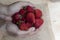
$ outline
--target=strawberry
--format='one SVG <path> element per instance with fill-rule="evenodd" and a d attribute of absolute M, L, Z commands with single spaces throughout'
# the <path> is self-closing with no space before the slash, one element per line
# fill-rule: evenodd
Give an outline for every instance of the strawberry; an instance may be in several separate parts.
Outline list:
<path fill-rule="evenodd" d="M 16 21 L 14 20 L 12 20 L 12 23 L 16 23 Z"/>
<path fill-rule="evenodd" d="M 26 9 L 28 12 L 34 12 L 34 11 L 33 7 L 29 6 L 27 6 Z"/>
<path fill-rule="evenodd" d="M 25 21 L 25 18 L 23 16 L 21 20 L 24 21 Z"/>
<path fill-rule="evenodd" d="M 43 20 L 41 19 L 37 19 L 36 18 L 35 23 L 34 25 L 36 29 L 40 27 L 43 23 Z"/>
<path fill-rule="evenodd" d="M 20 18 L 18 13 L 14 13 L 16 14 L 12 15 L 12 22 L 15 23 L 18 21 L 19 21 Z"/>
<path fill-rule="evenodd" d="M 36 18 L 40 18 L 42 15 L 42 11 L 38 9 L 35 9 L 35 16 Z"/>
<path fill-rule="evenodd" d="M 17 13 L 16 13 L 11 17 L 16 20 L 19 19 L 20 19 L 20 15 Z"/>
<path fill-rule="evenodd" d="M 19 14 L 23 15 L 27 12 L 23 9 L 21 9 L 19 12 Z"/>
<path fill-rule="evenodd" d="M 28 30 L 30 25 L 26 24 L 27 23 L 23 23 L 19 26 L 20 30 L 28 31 L 26 30 Z"/>
<path fill-rule="evenodd" d="M 28 13 L 26 17 L 26 20 L 31 23 L 35 23 L 35 18 L 34 13 Z"/>
<path fill-rule="evenodd" d="M 33 25 L 32 24 L 27 22 L 26 25 L 30 27 L 29 28 Z"/>

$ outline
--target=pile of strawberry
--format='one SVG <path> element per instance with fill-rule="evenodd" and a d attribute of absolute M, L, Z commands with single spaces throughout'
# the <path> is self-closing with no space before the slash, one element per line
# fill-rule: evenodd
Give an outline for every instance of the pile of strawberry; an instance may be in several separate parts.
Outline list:
<path fill-rule="evenodd" d="M 22 30 L 26 31 L 31 27 L 35 27 L 35 29 L 39 28 L 43 23 L 43 19 L 41 18 L 42 16 L 42 11 L 38 9 L 36 9 L 28 5 L 29 6 L 24 6 L 23 8 L 18 11 L 20 12 L 16 12 L 13 16 L 12 14 L 12 22 L 17 25 L 20 30 Z"/>

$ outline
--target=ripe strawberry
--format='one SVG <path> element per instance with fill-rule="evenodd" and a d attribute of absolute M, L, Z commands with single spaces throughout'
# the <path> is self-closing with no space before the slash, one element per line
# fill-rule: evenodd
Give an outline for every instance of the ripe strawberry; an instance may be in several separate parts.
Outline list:
<path fill-rule="evenodd" d="M 19 12 L 19 14 L 23 15 L 27 12 L 23 9 L 21 9 Z"/>
<path fill-rule="evenodd" d="M 12 22 L 14 23 L 19 22 L 22 16 L 17 12 L 17 14 L 16 12 L 13 16 L 12 14 Z"/>
<path fill-rule="evenodd" d="M 36 29 L 40 27 L 43 23 L 43 20 L 41 19 L 37 19 L 36 18 L 35 23 L 34 25 Z"/>
<path fill-rule="evenodd" d="M 25 23 L 23 23 L 18 27 L 20 27 L 20 31 L 21 30 L 27 31 L 29 29 L 29 25 Z"/>
<path fill-rule="evenodd" d="M 25 18 L 23 16 L 21 20 L 24 21 L 25 21 Z"/>
<path fill-rule="evenodd" d="M 32 27 L 32 24 L 27 22 L 26 25 L 30 27 L 28 28 Z"/>
<path fill-rule="evenodd" d="M 11 20 L 13 21 L 11 22 L 15 24 L 17 22 L 15 20 Z"/>
<path fill-rule="evenodd" d="M 36 18 L 40 18 L 42 15 L 42 11 L 38 9 L 37 10 L 36 8 L 35 13 Z"/>
<path fill-rule="evenodd" d="M 26 20 L 31 23 L 35 23 L 35 18 L 34 13 L 28 13 L 26 17 Z"/>
<path fill-rule="evenodd" d="M 20 19 L 20 17 L 19 13 L 16 13 L 11 17 L 16 20 L 19 19 Z"/>
<path fill-rule="evenodd" d="M 27 6 L 26 9 L 28 12 L 34 12 L 34 11 L 33 7 L 29 6 Z"/>

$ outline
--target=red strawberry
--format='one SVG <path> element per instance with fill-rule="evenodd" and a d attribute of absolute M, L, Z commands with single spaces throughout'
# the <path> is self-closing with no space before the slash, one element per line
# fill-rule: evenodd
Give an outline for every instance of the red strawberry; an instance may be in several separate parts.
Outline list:
<path fill-rule="evenodd" d="M 20 19 L 20 17 L 19 13 L 16 13 L 11 17 L 16 20 L 19 19 Z"/>
<path fill-rule="evenodd" d="M 21 20 L 24 21 L 25 21 L 25 18 L 23 16 Z"/>
<path fill-rule="evenodd" d="M 21 30 L 27 31 L 29 29 L 29 25 L 25 23 L 23 23 L 18 27 L 20 27 L 20 31 Z"/>
<path fill-rule="evenodd" d="M 14 20 L 12 20 L 12 23 L 16 23 L 16 21 Z"/>
<path fill-rule="evenodd" d="M 12 22 L 14 23 L 19 22 L 22 16 L 18 13 L 15 13 L 12 17 Z"/>
<path fill-rule="evenodd" d="M 32 27 L 32 24 L 27 22 L 26 25 L 30 27 L 28 28 Z"/>
<path fill-rule="evenodd" d="M 35 23 L 35 18 L 34 13 L 28 13 L 26 17 L 26 20 L 31 23 Z"/>
<path fill-rule="evenodd" d="M 33 7 L 29 6 L 27 6 L 26 9 L 28 12 L 34 12 L 34 11 Z"/>
<path fill-rule="evenodd" d="M 19 14 L 23 15 L 27 12 L 23 9 L 21 9 L 19 12 Z"/>
<path fill-rule="evenodd" d="M 42 15 L 42 11 L 38 9 L 37 10 L 36 8 L 35 13 L 36 18 L 40 18 Z"/>
<path fill-rule="evenodd" d="M 37 19 L 36 18 L 35 23 L 34 25 L 36 29 L 40 27 L 43 23 L 43 20 L 41 19 Z"/>

